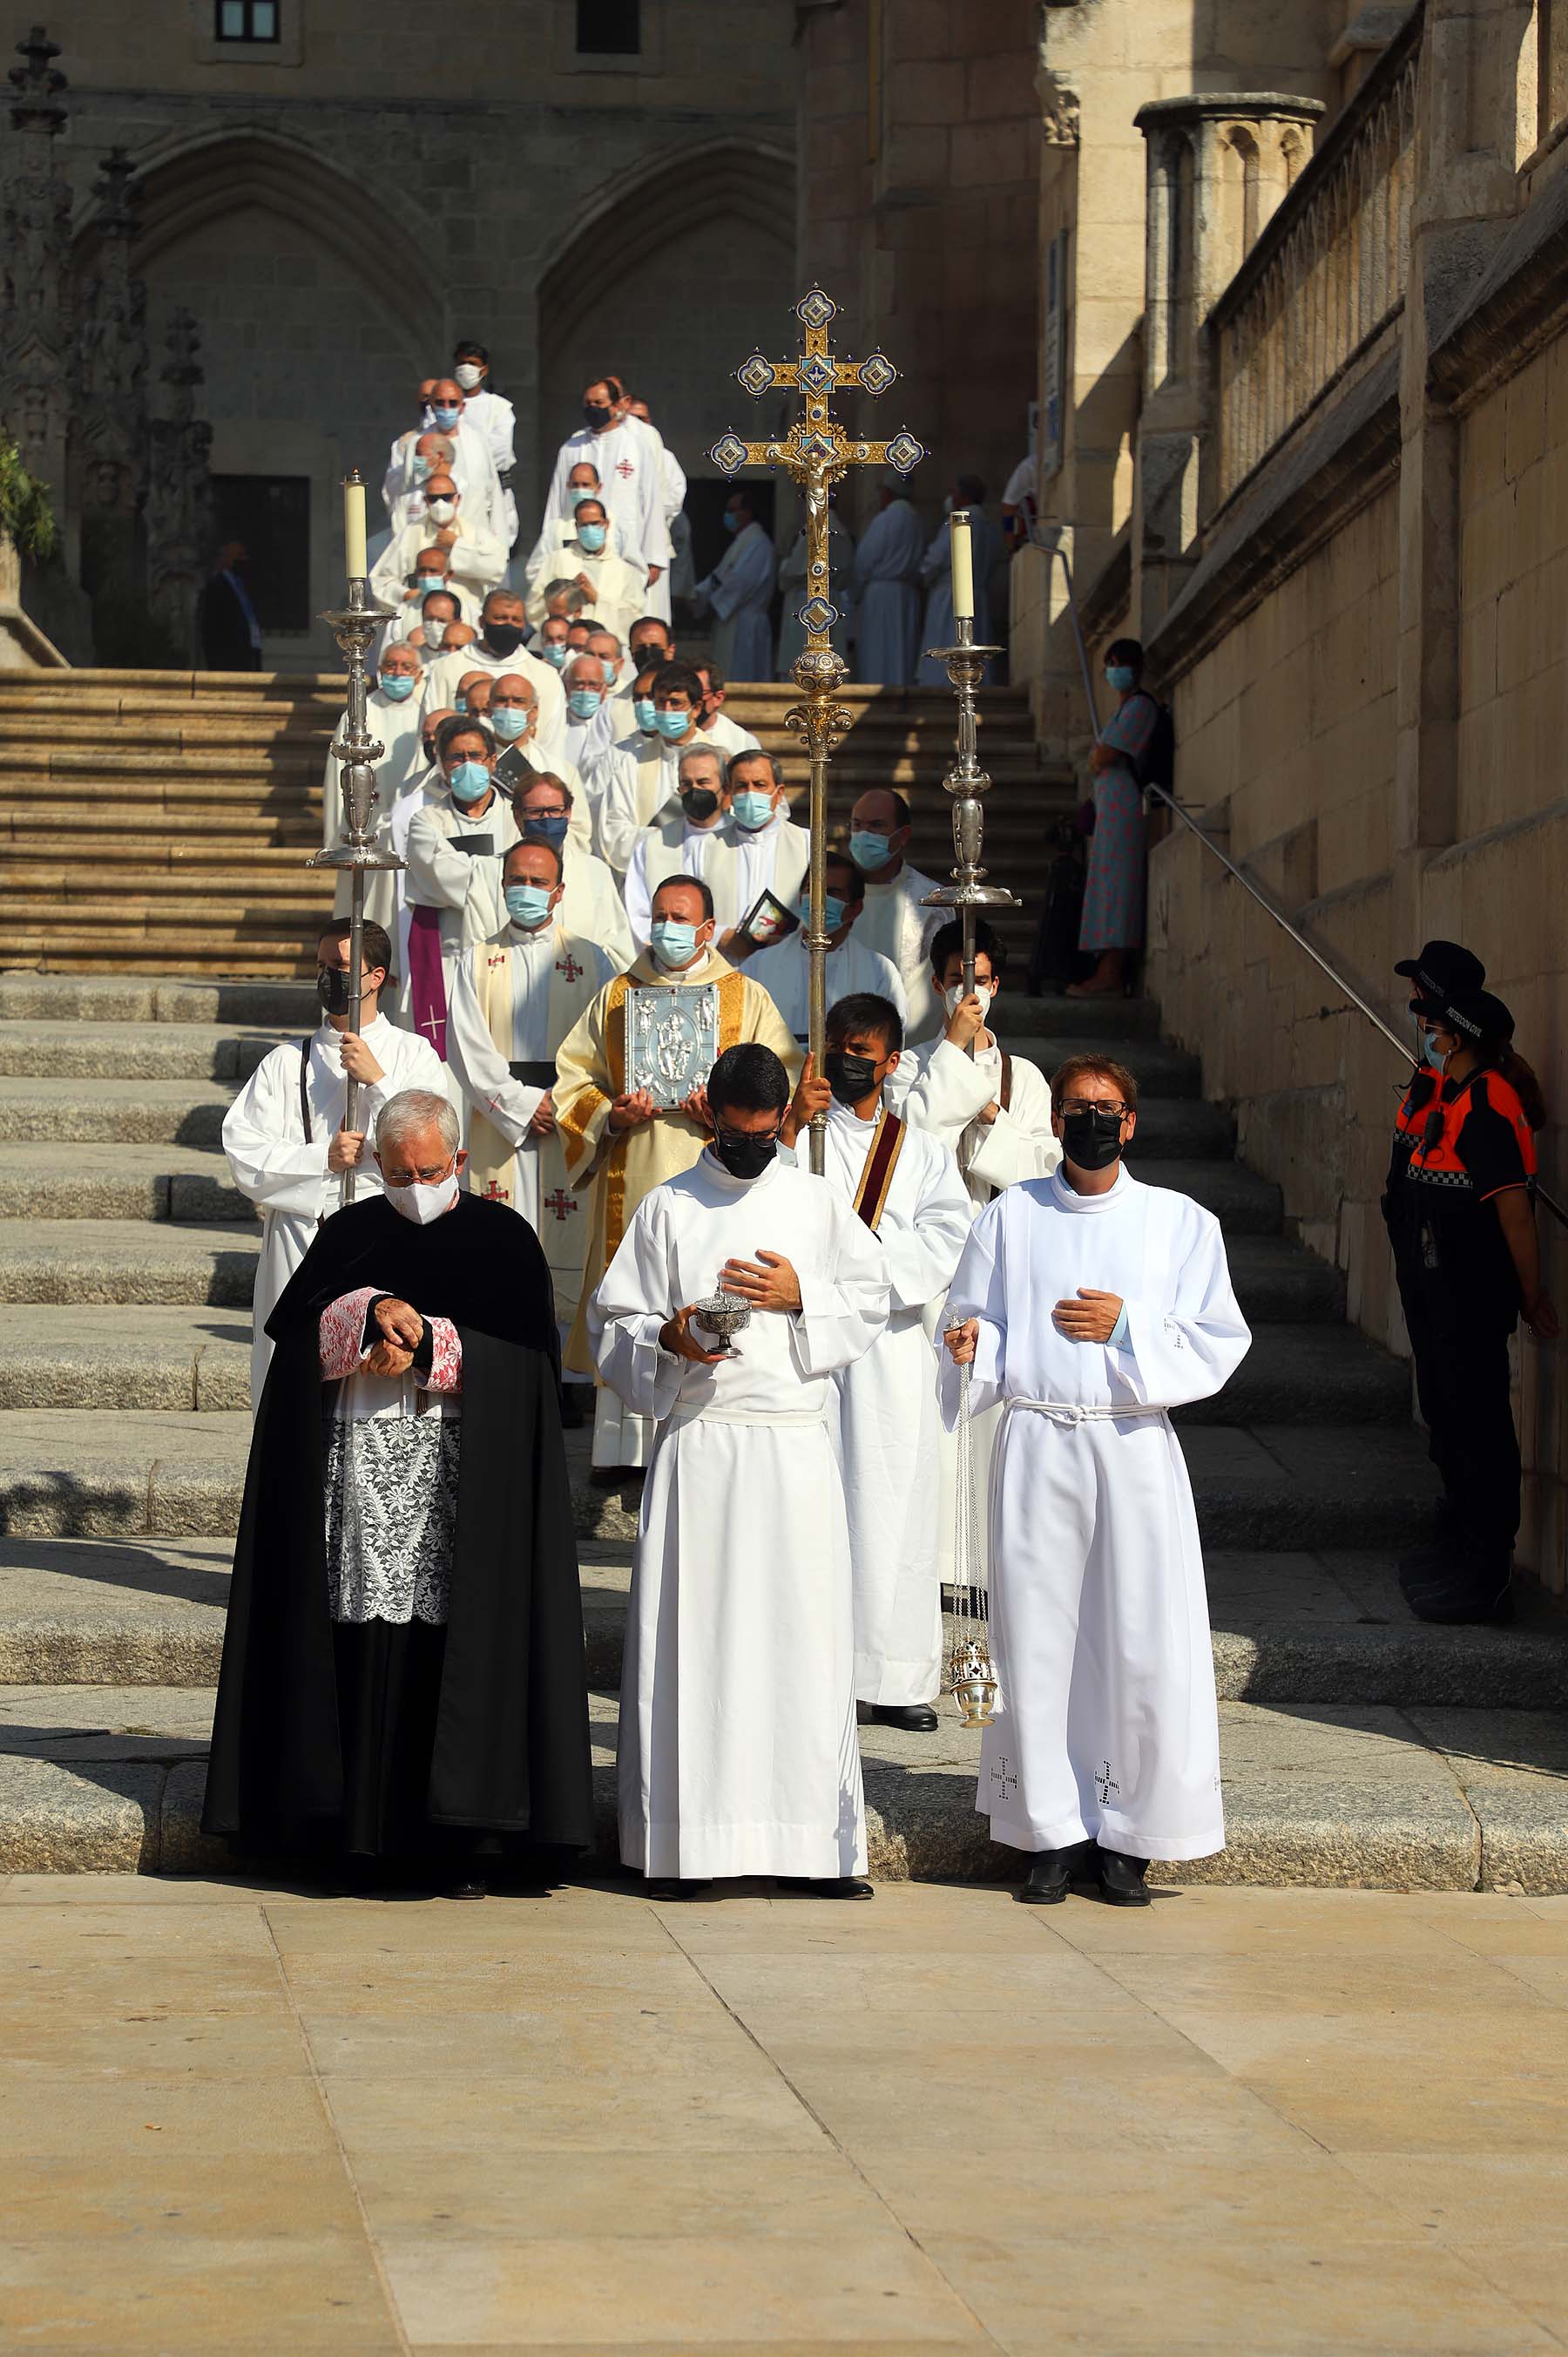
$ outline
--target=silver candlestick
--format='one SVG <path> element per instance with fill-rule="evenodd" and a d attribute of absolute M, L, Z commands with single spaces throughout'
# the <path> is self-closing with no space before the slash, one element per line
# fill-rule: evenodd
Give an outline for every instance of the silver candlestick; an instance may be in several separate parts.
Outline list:
<path fill-rule="evenodd" d="M 371 736 L 368 719 L 368 675 L 365 658 L 373 639 L 396 614 L 371 597 L 368 576 L 349 576 L 346 607 L 321 614 L 349 660 L 346 720 L 329 752 L 338 761 L 343 833 L 339 843 L 313 856 L 309 866 L 349 870 L 350 879 L 349 1028 L 357 1034 L 360 1030 L 365 873 L 369 870 L 398 870 L 406 864 L 393 853 L 375 845 L 371 816 L 378 800 L 374 765 L 384 754 L 383 745 Z M 343 1125 L 351 1131 L 356 1125 L 359 1084 L 349 1076 Z M 343 1202 L 354 1200 L 357 1171 L 351 1166 L 343 1175 Z M 345 488 L 363 485 L 357 468 L 345 479 Z"/>

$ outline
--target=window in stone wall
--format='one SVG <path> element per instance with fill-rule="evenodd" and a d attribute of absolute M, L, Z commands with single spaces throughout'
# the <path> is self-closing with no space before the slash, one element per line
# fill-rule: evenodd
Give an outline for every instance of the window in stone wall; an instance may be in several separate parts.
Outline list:
<path fill-rule="evenodd" d="M 579 54 L 637 56 L 641 48 L 640 0 L 576 0 L 575 48 Z"/>
<path fill-rule="evenodd" d="M 263 630 L 274 633 L 309 632 L 313 619 L 310 589 L 310 479 L 306 477 L 214 475 L 211 479 L 215 546 L 235 540 L 243 545 L 247 554 L 246 588 Z"/>
<path fill-rule="evenodd" d="M 276 45 L 280 40 L 281 0 L 215 0 L 215 38 L 223 43 Z"/>

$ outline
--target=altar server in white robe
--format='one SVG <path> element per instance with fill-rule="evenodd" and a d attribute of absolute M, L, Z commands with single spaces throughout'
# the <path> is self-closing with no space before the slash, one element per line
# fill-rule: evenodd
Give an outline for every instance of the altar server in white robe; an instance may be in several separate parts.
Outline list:
<path fill-rule="evenodd" d="M 757 1874 L 810 1878 L 827 1895 L 867 1899 L 865 1815 L 855 1727 L 852 1582 L 846 1507 L 829 1427 L 832 1375 L 870 1349 L 886 1318 L 889 1285 L 885 1250 L 830 1184 L 776 1158 L 790 1098 L 786 1069 L 770 1049 L 753 1042 L 721 1055 L 707 1082 L 714 1137 L 693 1168 L 643 1199 L 589 1308 L 589 1331 L 601 1377 L 637 1413 L 658 1420 L 634 1555 L 621 1698 L 618 1774 L 622 1861 L 684 1895 L 713 1878 Z M 693 1305 L 721 1287 L 748 1302 L 752 1313 L 732 1355 L 720 1355 L 693 1318 Z"/>
<path fill-rule="evenodd" d="M 671 551 L 669 565 L 649 587 L 646 609 L 670 624 L 673 597 L 689 597 L 694 585 L 689 522 L 683 512 L 688 479 L 677 458 L 660 436 L 660 470 L 662 509 Z M 646 399 L 633 395 L 625 400 L 625 414 L 656 431 Z"/>
<path fill-rule="evenodd" d="M 769 618 L 775 582 L 776 554 L 771 535 L 756 518 L 750 493 L 743 487 L 731 491 L 725 511 L 725 528 L 734 537 L 716 567 L 696 584 L 693 601 L 700 614 L 711 610 L 718 619 L 713 640 L 715 660 L 727 675 L 746 680 L 765 680 L 771 676 L 772 635 Z"/>
<path fill-rule="evenodd" d="M 1007 964 L 1006 942 L 982 919 L 975 925 L 975 996 L 968 1001 L 962 996 L 962 927 L 951 918 L 941 925 L 931 942 L 930 974 L 947 1018 L 941 1034 L 918 1049 L 907 1050 L 898 1067 L 892 1099 L 914 1124 L 935 1134 L 956 1153 L 976 1215 L 1003 1189 L 1022 1179 L 1047 1177 L 1058 1166 L 1061 1151 L 1055 1131 L 1049 1082 L 1032 1060 L 1004 1049 L 990 1025 Z"/>
<path fill-rule="evenodd" d="M 854 928 L 864 904 L 865 881 L 846 854 L 829 852 L 826 861 L 825 920 L 830 942 L 825 963 L 826 999 L 830 1011 L 839 999 L 869 993 L 892 1002 L 903 1028 L 908 1007 L 901 980 L 890 961 L 858 940 Z M 783 940 L 759 951 L 747 961 L 747 972 L 771 996 L 788 1028 L 802 1046 L 808 1039 L 810 963 L 806 943 L 809 911 L 809 879 L 803 878 L 796 909 L 800 925 Z"/>
<path fill-rule="evenodd" d="M 545 770 L 532 776 L 513 793 L 513 815 L 522 839 L 545 842 L 561 850 L 565 865 L 564 897 L 558 911 L 558 921 L 572 937 L 592 942 L 605 951 L 615 974 L 626 971 L 639 954 L 614 873 L 580 840 L 577 823 L 582 803 L 568 782 L 555 773 Z"/>
<path fill-rule="evenodd" d="M 916 674 L 917 683 L 945 688 L 951 685 L 947 668 L 924 651 L 953 645 L 956 632 L 951 590 L 951 530 L 946 514 L 926 549 L 919 574 L 928 592 L 919 638 L 920 651 Z M 973 598 L 973 640 L 981 645 L 993 643 L 990 582 L 1004 554 L 1002 532 L 984 512 L 985 485 L 977 476 L 959 477 L 948 508 L 966 511 L 970 517 Z M 986 677 L 990 679 L 992 667 L 987 663 Z"/>
<path fill-rule="evenodd" d="M 871 788 L 861 794 L 852 809 L 849 851 L 866 880 L 865 909 L 858 926 L 862 941 L 888 957 L 901 974 L 908 1006 L 908 1035 L 913 1042 L 927 1039 L 940 1028 L 940 1008 L 930 981 L 929 947 L 946 912 L 925 906 L 926 897 L 936 888 L 935 879 L 914 868 L 906 856 L 912 831 L 912 811 L 905 795 L 886 788 Z"/>
<path fill-rule="evenodd" d="M 468 1111 L 467 1184 L 472 1191 L 510 1204 L 534 1226 L 550 1265 L 563 1349 L 577 1314 L 589 1226 L 586 1200 L 571 1191 L 554 1119 L 555 1052 L 599 991 L 620 969 L 599 945 L 571 934 L 562 922 L 564 866 L 560 847 L 526 836 L 508 852 L 502 870 L 509 925 L 494 939 L 471 948 L 458 963 L 446 1026 L 447 1061 Z M 563 1420 L 575 1429 L 586 1422 L 594 1402 L 591 1378 L 566 1373 Z"/>
<path fill-rule="evenodd" d="M 1092 1872 L 1111 1902 L 1143 1905 L 1147 1861 L 1202 1858 L 1224 1847 L 1217 1711 L 1203 1565 L 1189 1480 L 1169 1411 L 1219 1392 L 1245 1355 L 1251 1338 L 1232 1292 L 1220 1229 L 1212 1214 L 1174 1189 L 1146 1188 L 1127 1174 L 1119 1157 L 1135 1130 L 1136 1082 L 1115 1061 L 1084 1054 L 1060 1066 L 1052 1083 L 1064 1163 L 1055 1176 L 1006 1189 L 976 1222 L 947 1302 L 940 1401 L 950 1426 L 960 1414 L 960 1362 L 972 1363 L 972 1407 L 1004 1406 L 994 1473 L 990 1590 L 992 1649 L 999 1683 L 997 1717 L 983 1735 L 977 1803 L 995 1840 L 1033 1855 L 1020 1897 L 1036 1904 L 1060 1901 L 1076 1872 Z"/>
<path fill-rule="evenodd" d="M 900 480 L 895 478 L 884 485 L 882 509 L 862 535 L 855 553 L 856 628 L 855 680 L 862 683 L 906 684 L 914 675 L 920 609 L 918 585 L 926 542 L 925 529 Z"/>
<path fill-rule="evenodd" d="M 224 1152 L 234 1184 L 262 1213 L 262 1246 L 252 1290 L 252 1412 L 259 1405 L 274 1347 L 263 1330 L 274 1308 L 323 1222 L 341 1207 L 344 1173 L 353 1168 L 360 1199 L 381 1190 L 374 1147 L 377 1115 L 392 1096 L 410 1087 L 449 1094 L 441 1063 L 428 1041 L 395 1028 L 379 1009 L 379 994 L 388 978 L 392 951 L 384 929 L 369 922 L 363 928 L 360 1031 L 349 1032 L 348 925 L 328 927 L 317 946 L 317 991 L 324 1016 L 308 1042 L 287 1041 L 267 1052 L 228 1110 L 221 1128 Z M 349 1078 L 360 1082 L 355 1130 L 344 1126 Z"/>
<path fill-rule="evenodd" d="M 650 605 L 653 584 L 668 570 L 671 549 L 665 520 L 661 438 L 650 425 L 625 413 L 625 391 L 614 378 L 599 378 L 585 388 L 584 426 L 567 437 L 559 449 L 544 506 L 544 518 L 569 519 L 574 511 L 566 483 L 574 466 L 586 459 L 599 473 L 606 507 L 620 527 L 623 554 L 630 564 L 643 567 Z"/>
<path fill-rule="evenodd" d="M 803 1077 L 794 1104 L 803 1124 L 827 1098 L 823 1173 L 886 1248 L 891 1286 L 888 1325 L 863 1358 L 836 1373 L 836 1442 L 848 1507 L 854 1580 L 856 1697 L 872 1721 L 921 1733 L 936 1730 L 942 1636 L 939 1572 L 936 1355 L 925 1321 L 928 1309 L 945 1297 L 971 1230 L 968 1200 L 952 1155 L 933 1137 L 907 1125 L 882 1102 L 884 1086 L 897 1063 L 903 1026 L 890 999 L 868 995 L 843 999 L 828 1012 L 823 1082 Z"/>

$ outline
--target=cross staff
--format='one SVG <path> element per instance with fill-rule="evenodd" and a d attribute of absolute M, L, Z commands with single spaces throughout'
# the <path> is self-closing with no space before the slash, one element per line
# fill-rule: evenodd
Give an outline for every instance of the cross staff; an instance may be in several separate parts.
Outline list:
<path fill-rule="evenodd" d="M 906 428 L 887 442 L 849 436 L 828 405 L 832 391 L 852 385 L 877 397 L 897 380 L 897 371 L 881 352 L 862 361 L 834 359 L 827 336 L 837 307 L 816 285 L 793 308 L 804 330 L 804 350 L 794 360 L 776 362 L 755 351 L 736 372 L 740 384 L 756 398 L 779 387 L 800 392 L 804 408 L 784 437 L 746 442 L 731 430 L 708 453 L 726 479 L 746 465 L 786 472 L 805 492 L 807 541 L 807 597 L 798 612 L 808 640 L 792 671 L 805 700 L 786 712 L 786 725 L 806 741 L 811 759 L 810 816 L 809 1044 L 818 1076 L 822 1072 L 825 1039 L 826 887 L 825 880 L 828 770 L 832 752 L 854 716 L 833 700 L 849 670 L 831 642 L 830 632 L 840 618 L 831 597 L 828 492 L 854 465 L 886 466 L 907 477 L 927 453 Z M 811 1168 L 820 1176 L 824 1168 L 824 1115 L 811 1123 Z"/>

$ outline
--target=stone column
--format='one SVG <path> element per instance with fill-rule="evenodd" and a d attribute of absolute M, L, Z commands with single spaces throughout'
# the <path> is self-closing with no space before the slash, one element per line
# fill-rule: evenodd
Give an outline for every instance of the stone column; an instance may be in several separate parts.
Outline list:
<path fill-rule="evenodd" d="M 149 608 L 170 648 L 169 660 L 176 664 L 197 666 L 201 659 L 197 629 L 197 601 L 212 558 L 209 460 L 212 427 L 195 414 L 195 390 L 204 382 L 196 322 L 190 311 L 178 307 L 169 315 L 166 358 L 159 374 L 163 392 L 160 412 L 150 424 L 150 474 L 147 504 Z"/>
<path fill-rule="evenodd" d="M 1394 832 L 1396 908 L 1405 938 L 1421 939 L 1421 872 L 1426 854 L 1455 840 L 1457 823 L 1457 730 L 1460 686 L 1459 423 L 1428 392 L 1430 353 L 1486 266 L 1487 258 L 1519 205 L 1518 167 L 1536 143 L 1534 0 L 1427 0 L 1416 113 L 1414 188 L 1402 360 L 1401 560 Z"/>
<path fill-rule="evenodd" d="M 1132 528 L 1132 619 L 1134 635 L 1150 639 L 1197 560 L 1200 519 L 1208 501 L 1202 454 L 1214 419 L 1214 374 L 1203 322 L 1290 188 L 1292 165 L 1324 110 L 1318 101 L 1273 91 L 1187 95 L 1145 103 L 1134 118 L 1145 142 L 1146 214 L 1144 377 Z"/>
<path fill-rule="evenodd" d="M 72 405 L 71 368 L 74 324 L 70 269 L 70 188 L 57 163 L 54 143 L 67 124 L 66 77 L 50 63 L 60 50 L 38 26 L 16 48 L 26 63 L 9 70 L 15 162 L 3 186 L 3 273 L 0 276 L 0 414 L 30 472 L 48 484 L 53 498 L 59 555 L 72 579 L 77 568 L 78 533 L 69 500 Z"/>
<path fill-rule="evenodd" d="M 134 167 L 124 148 L 115 148 L 104 160 L 94 193 L 99 202 L 96 264 L 80 302 L 76 364 L 82 588 L 92 597 L 94 650 L 99 662 L 127 666 L 152 659 L 144 649 L 146 607 L 142 519 L 147 479 L 147 347 L 145 286 L 130 274 L 129 253 L 137 227 L 138 191 L 131 185 Z"/>

